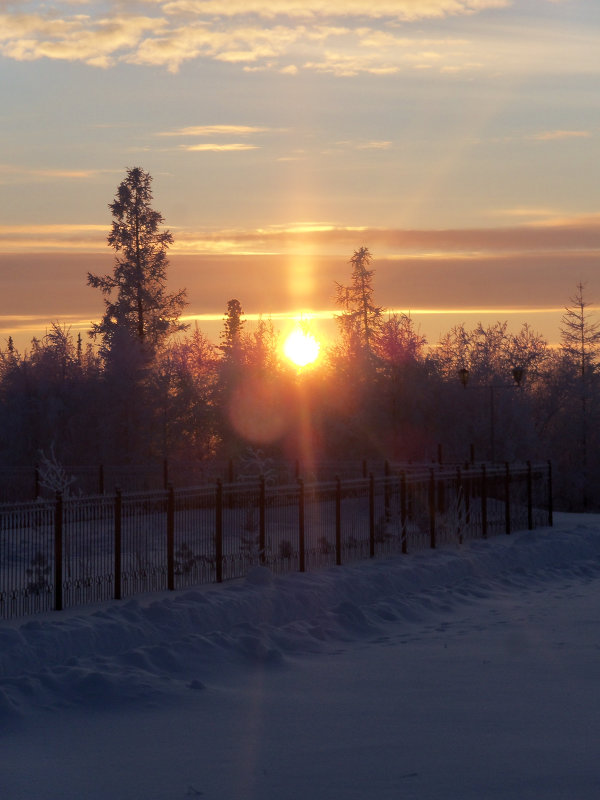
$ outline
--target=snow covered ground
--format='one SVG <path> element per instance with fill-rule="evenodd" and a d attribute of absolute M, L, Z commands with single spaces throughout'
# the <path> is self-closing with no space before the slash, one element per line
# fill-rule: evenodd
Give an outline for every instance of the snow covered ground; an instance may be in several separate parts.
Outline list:
<path fill-rule="evenodd" d="M 600 795 L 600 515 L 556 515 L 555 527 L 448 548 L 279 578 L 258 567 L 247 578 L 218 585 L 0 623 L 0 797 L 4 800 L 177 800 L 193 797 L 230 800 L 454 800 L 596 800 Z"/>

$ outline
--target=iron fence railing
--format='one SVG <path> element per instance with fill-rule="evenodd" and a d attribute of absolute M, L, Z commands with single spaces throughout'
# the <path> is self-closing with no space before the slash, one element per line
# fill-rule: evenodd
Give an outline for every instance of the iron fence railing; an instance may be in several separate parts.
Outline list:
<path fill-rule="evenodd" d="M 6 619 L 152 592 L 177 589 L 242 577 L 255 565 L 265 565 L 276 573 L 312 570 L 369 558 L 452 544 L 552 524 L 552 478 L 550 465 L 439 469 L 390 465 L 384 476 L 306 483 L 302 480 L 283 486 L 269 486 L 263 478 L 243 484 L 217 483 L 211 487 L 173 488 L 153 492 L 67 497 L 0 506 L 0 618 Z"/>
<path fill-rule="evenodd" d="M 166 490 L 170 484 L 180 487 L 213 486 L 219 478 L 224 483 L 253 483 L 263 474 L 267 483 L 281 485 L 293 482 L 301 475 L 308 481 L 319 482 L 337 474 L 344 479 L 366 477 L 372 472 L 376 474 L 384 471 L 386 463 L 360 459 L 340 461 L 319 461 L 309 465 L 296 461 L 280 460 L 263 456 L 260 451 L 253 451 L 255 458 L 189 460 L 167 459 L 141 464 L 58 465 L 69 485 L 69 494 L 90 495 L 114 494 L 117 488 L 127 493 Z M 56 480 L 47 480 L 43 463 L 29 466 L 0 465 L 0 504 L 25 502 L 42 498 L 53 499 L 56 487 Z"/>

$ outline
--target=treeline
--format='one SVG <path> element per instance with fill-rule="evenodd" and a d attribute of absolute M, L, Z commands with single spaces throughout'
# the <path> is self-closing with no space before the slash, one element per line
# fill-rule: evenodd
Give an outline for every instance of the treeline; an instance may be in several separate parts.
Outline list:
<path fill-rule="evenodd" d="M 260 321 L 253 331 L 247 330 L 241 303 L 236 298 L 227 302 L 219 343 L 211 343 L 200 329 L 186 330 L 179 320 L 186 292 L 166 292 L 166 251 L 172 237 L 159 229 L 163 217 L 151 209 L 150 175 L 137 168 L 129 170 L 110 207 L 115 221 L 108 241 L 115 250 L 115 269 L 111 276 L 88 276 L 88 283 L 102 292 L 106 311 L 85 342 L 59 323 L 24 353 L 17 352 L 10 339 L 0 351 L 0 461 L 6 466 L 29 466 L 51 451 L 62 464 L 141 464 L 166 458 L 186 461 L 241 457 L 250 445 L 270 456 L 310 461 L 375 458 L 397 461 L 474 461 L 553 460 L 557 502 L 566 509 L 600 507 L 599 374 L 600 334 L 580 284 L 563 317 L 561 347 L 553 348 L 527 325 L 513 334 L 504 322 L 469 329 L 457 325 L 435 344 L 428 343 L 408 315 L 387 313 L 375 301 L 372 255 L 363 246 L 351 256 L 349 284 L 337 286 L 338 334 L 314 365 L 299 372 L 282 354 L 278 335 L 269 320 Z"/>

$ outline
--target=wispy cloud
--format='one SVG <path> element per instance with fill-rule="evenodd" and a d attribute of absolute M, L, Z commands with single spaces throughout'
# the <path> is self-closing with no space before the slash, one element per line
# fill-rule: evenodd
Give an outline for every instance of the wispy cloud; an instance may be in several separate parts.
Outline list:
<path fill-rule="evenodd" d="M 92 224 L 42 224 L 20 225 L 0 225 L 0 251 L 18 253 L 31 252 L 60 251 L 95 252 L 106 248 L 106 235 L 108 231 L 108 225 Z"/>
<path fill-rule="evenodd" d="M 539 252 L 562 250 L 600 250 L 600 214 L 550 216 L 532 221 L 527 216 L 544 210 L 512 209 L 505 213 L 526 221 L 521 224 L 499 228 L 432 230 L 410 230 L 337 225 L 331 222 L 304 222 L 254 229 L 196 230 L 182 227 L 175 230 L 174 253 L 284 253 L 322 252 L 326 254 L 351 252 L 359 243 L 366 243 L 381 255 L 415 255 L 431 257 L 452 253 Z M 42 250 L 81 250 L 95 252 L 105 249 L 107 226 L 99 224 L 67 224 L 63 225 L 0 225 L 0 251 Z"/>
<path fill-rule="evenodd" d="M 547 141 L 576 138 L 588 138 L 592 136 L 592 132 L 585 130 L 556 130 L 552 131 L 548 131 L 542 132 L 532 135 L 531 139 L 542 141 Z"/>
<path fill-rule="evenodd" d="M 390 140 L 357 141 L 351 140 L 342 140 L 336 142 L 333 147 L 329 148 L 325 151 L 327 154 L 336 152 L 341 153 L 346 153 L 350 150 L 359 151 L 386 151 L 393 147 L 393 142 Z"/>
<path fill-rule="evenodd" d="M 216 125 L 189 126 L 170 131 L 159 132 L 157 136 L 201 136 L 224 135 L 248 135 L 265 132 L 269 130 L 268 128 L 254 126 L 219 124 Z"/>
<path fill-rule="evenodd" d="M 183 145 L 179 148 L 191 152 L 222 152 L 243 151 L 259 149 L 257 145 L 255 145 L 244 143 L 199 143 L 201 144 Z"/>
<path fill-rule="evenodd" d="M 292 76 L 303 69 L 346 77 L 364 73 L 386 76 L 406 70 L 436 70 L 447 75 L 483 69 L 509 71 L 542 60 L 547 66 L 549 55 L 562 48 L 561 63 L 573 71 L 595 62 L 593 37 L 578 39 L 576 48 L 559 39 L 558 33 L 537 38 L 533 44 L 527 31 L 511 39 L 511 59 L 506 60 L 506 37 L 500 32 L 473 33 L 477 39 L 427 36 L 413 23 L 434 24 L 445 17 L 471 17 L 490 10 L 509 8 L 512 0 L 325 0 L 171 0 L 136 0 L 134 13 L 127 13 L 125 4 L 118 5 L 116 14 L 104 6 L 66 4 L 51 9 L 39 2 L 36 13 L 0 13 L 0 54 L 21 61 L 45 58 L 75 61 L 106 68 L 122 62 L 139 65 L 163 66 L 174 73 L 189 60 L 207 59 L 240 65 L 245 70 L 271 70 Z"/>
<path fill-rule="evenodd" d="M 20 61 L 29 61 L 44 58 L 72 61 L 80 61 L 97 67 L 107 67 L 114 64 L 117 53 L 134 50 L 146 35 L 159 33 L 167 24 L 166 19 L 154 17 L 127 15 L 96 18 L 92 15 L 77 14 L 61 19 L 49 12 L 29 14 L 0 14 L 0 51 L 4 56 Z"/>
<path fill-rule="evenodd" d="M 188 126 L 170 131 L 159 132 L 157 135 L 161 137 L 187 137 L 192 138 L 214 136 L 218 137 L 241 136 L 249 136 L 266 132 L 268 128 L 255 126 L 228 124 L 216 124 L 212 125 Z M 241 152 L 259 149 L 259 145 L 246 142 L 217 142 L 213 141 L 189 144 L 180 144 L 177 149 L 189 152 Z"/>
<path fill-rule="evenodd" d="M 14 183 L 15 181 L 30 180 L 54 180 L 58 179 L 77 180 L 88 179 L 106 172 L 105 170 L 81 169 L 47 168 L 29 168 L 11 164 L 0 164 L 0 184 L 5 183 Z"/>
<path fill-rule="evenodd" d="M 385 141 L 371 141 L 357 144 L 356 147 L 360 150 L 385 150 L 389 149 L 392 145 L 391 141 L 383 140 Z"/>
<path fill-rule="evenodd" d="M 177 233 L 174 251 L 191 253 L 275 253 L 301 254 L 307 252 L 329 254 L 350 252 L 364 242 L 380 255 L 406 257 L 446 258 L 451 253 L 464 256 L 491 257 L 495 254 L 561 251 L 600 251 L 600 214 L 582 217 L 564 217 L 541 222 L 486 229 L 412 230 L 347 226 L 315 222 L 248 230 L 195 231 L 181 228 Z"/>
<path fill-rule="evenodd" d="M 511 0 L 421 0 L 417 2 L 413 0 L 229 0 L 225 4 L 221 0 L 172 0 L 163 4 L 164 11 L 168 14 L 197 14 L 226 16 L 255 15 L 269 19 L 282 16 L 294 18 L 309 19 L 317 17 L 346 17 L 389 18 L 407 21 L 452 15 L 468 14 L 492 8 L 501 8 L 510 5 Z"/>
<path fill-rule="evenodd" d="M 381 257 L 424 258 L 444 258 L 451 254 L 459 254 L 463 257 L 491 258 L 496 254 L 519 253 L 547 253 L 561 251 L 600 253 L 600 214 L 567 215 L 551 209 L 516 208 L 504 210 L 505 216 L 519 220 L 518 224 L 495 228 L 417 229 L 413 230 L 340 225 L 330 221 L 306 221 L 249 229 L 197 229 L 186 227 L 172 228 L 175 240 L 170 252 L 177 254 L 287 254 L 320 253 L 324 255 L 347 254 L 361 244 L 366 244 Z M 0 225 L 0 252 L 30 252 L 51 251 L 106 252 L 107 224 Z"/>

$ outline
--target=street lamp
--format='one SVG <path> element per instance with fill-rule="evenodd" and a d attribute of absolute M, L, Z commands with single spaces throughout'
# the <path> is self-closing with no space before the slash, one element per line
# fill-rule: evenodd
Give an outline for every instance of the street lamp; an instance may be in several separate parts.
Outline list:
<path fill-rule="evenodd" d="M 511 389 L 520 387 L 526 371 L 523 366 L 518 365 L 512 368 L 511 372 L 514 384 L 479 384 L 475 388 L 489 389 L 489 405 L 490 427 L 490 448 L 491 462 L 495 464 L 495 391 L 498 389 Z M 470 371 L 465 367 L 458 369 L 458 377 L 464 389 L 466 390 L 470 375 Z"/>

